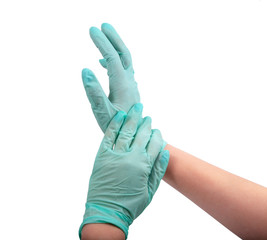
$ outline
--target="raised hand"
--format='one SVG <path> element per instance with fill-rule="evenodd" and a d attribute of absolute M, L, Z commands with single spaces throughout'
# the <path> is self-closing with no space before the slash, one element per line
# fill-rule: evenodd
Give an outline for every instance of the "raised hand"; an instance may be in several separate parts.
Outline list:
<path fill-rule="evenodd" d="M 116 113 L 121 110 L 127 113 L 133 105 L 140 102 L 140 96 L 138 91 L 137 84 L 134 79 L 134 71 L 133 69 L 131 55 L 129 51 L 114 28 L 110 24 L 104 23 L 101 27 L 101 31 L 95 27 L 90 28 L 90 35 L 93 41 L 103 56 L 103 59 L 99 60 L 102 66 L 107 69 L 107 73 L 109 77 L 109 86 L 110 92 L 108 98 L 105 94 L 99 82 L 93 72 L 88 69 L 83 69 L 82 74 L 83 83 L 95 117 L 102 131 L 105 132 L 109 123 Z"/>

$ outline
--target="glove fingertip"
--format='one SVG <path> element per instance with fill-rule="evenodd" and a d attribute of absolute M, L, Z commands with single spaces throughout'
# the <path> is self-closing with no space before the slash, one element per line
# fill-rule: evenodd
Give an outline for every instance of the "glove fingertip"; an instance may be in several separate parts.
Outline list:
<path fill-rule="evenodd" d="M 107 69 L 107 64 L 106 59 L 99 59 L 99 62 L 103 68 Z"/>
<path fill-rule="evenodd" d="M 87 68 L 83 68 L 82 71 L 82 76 L 86 76 L 84 77 L 89 76 L 94 75 L 94 74 L 91 70 Z"/>
<path fill-rule="evenodd" d="M 144 116 L 143 122 L 147 121 L 147 123 L 151 125 L 152 121 L 152 118 L 150 116 L 146 116 L 145 118 Z"/>
<path fill-rule="evenodd" d="M 158 137 L 158 136 L 161 137 L 161 133 L 159 129 L 152 129 L 152 134 L 153 134 Z"/>
<path fill-rule="evenodd" d="M 120 111 L 115 115 L 114 120 L 117 120 L 115 121 L 119 122 L 125 118 L 127 114 L 123 111 Z"/>
<path fill-rule="evenodd" d="M 90 70 L 86 68 L 85 67 L 82 71 L 82 78 L 84 85 L 87 85 L 90 81 L 94 79 L 95 77 L 94 73 Z"/>
<path fill-rule="evenodd" d="M 111 24 L 107 23 L 102 23 L 101 26 L 101 30 L 105 29 L 106 28 L 112 28 L 113 30 L 113 26 Z"/>
<path fill-rule="evenodd" d="M 91 36 L 95 34 L 100 30 L 98 28 L 93 26 L 94 27 L 90 27 L 89 32 L 90 36 L 93 37 Z"/>

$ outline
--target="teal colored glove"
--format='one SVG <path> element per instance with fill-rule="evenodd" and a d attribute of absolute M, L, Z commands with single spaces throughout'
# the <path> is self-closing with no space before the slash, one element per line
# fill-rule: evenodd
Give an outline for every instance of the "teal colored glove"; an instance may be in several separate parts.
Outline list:
<path fill-rule="evenodd" d="M 136 104 L 131 109 L 127 115 L 121 111 L 118 112 L 110 123 L 106 131 L 95 160 L 92 174 L 90 179 L 89 188 L 84 219 L 80 227 L 79 232 L 80 238 L 83 225 L 90 223 L 109 223 L 121 228 L 124 232 L 127 239 L 129 225 L 141 214 L 151 201 L 167 168 L 169 157 L 169 151 L 161 151 L 163 141 L 159 130 L 151 130 L 151 118 L 147 117 L 142 120 L 142 104 Z M 142 122 L 138 128 L 140 119 Z"/>
<path fill-rule="evenodd" d="M 83 83 L 95 117 L 102 131 L 105 132 L 109 123 L 116 113 L 121 110 L 127 112 L 128 112 L 133 105 L 140 102 L 140 98 L 137 86 L 137 84 L 134 79 L 134 72 L 132 64 L 131 56 L 129 51 L 115 30 L 110 24 L 104 23 L 101 27 L 101 31 L 95 27 L 90 28 L 90 35 L 97 48 L 99 49 L 104 59 L 100 60 L 101 65 L 108 70 L 110 92 L 108 98 L 105 94 L 99 82 L 91 70 L 87 69 L 83 69 L 82 74 Z"/>

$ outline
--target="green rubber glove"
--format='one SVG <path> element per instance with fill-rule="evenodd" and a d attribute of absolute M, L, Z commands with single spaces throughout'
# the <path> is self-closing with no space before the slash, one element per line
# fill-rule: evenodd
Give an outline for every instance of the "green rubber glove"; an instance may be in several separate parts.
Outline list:
<path fill-rule="evenodd" d="M 129 225 L 141 214 L 151 201 L 167 168 L 169 157 L 169 153 L 167 150 L 161 151 L 163 141 L 159 130 L 151 130 L 151 117 L 142 118 L 142 104 L 136 104 L 131 109 L 127 115 L 121 111 L 118 112 L 108 126 L 96 157 L 90 180 L 85 212 L 83 221 L 79 230 L 79 235 L 81 238 L 81 232 L 84 225 L 90 223 L 109 223 L 121 228 L 124 232 L 127 239 Z M 138 128 L 140 119 L 142 122 Z"/>
<path fill-rule="evenodd" d="M 95 117 L 102 131 L 105 132 L 109 123 L 116 113 L 121 110 L 127 112 L 128 112 L 133 105 L 140 102 L 140 98 L 137 86 L 137 84 L 134 79 L 134 72 L 132 64 L 131 56 L 129 51 L 115 30 L 110 24 L 104 23 L 101 27 L 101 31 L 95 27 L 90 28 L 90 35 L 97 48 L 99 49 L 104 59 L 100 60 L 101 65 L 108 70 L 110 92 L 108 98 L 105 94 L 100 84 L 92 71 L 88 69 L 83 69 L 82 74 L 83 83 Z"/>

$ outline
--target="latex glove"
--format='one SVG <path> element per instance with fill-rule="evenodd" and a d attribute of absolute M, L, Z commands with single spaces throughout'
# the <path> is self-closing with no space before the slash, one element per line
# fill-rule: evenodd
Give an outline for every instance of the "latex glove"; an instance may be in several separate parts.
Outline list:
<path fill-rule="evenodd" d="M 83 69 L 82 74 L 83 83 L 95 117 L 99 125 L 104 133 L 110 121 L 118 111 L 122 110 L 128 112 L 133 105 L 140 102 L 140 98 L 136 83 L 134 79 L 134 72 L 132 64 L 131 56 L 129 51 L 115 30 L 110 24 L 104 23 L 101 27 L 101 31 L 95 27 L 90 28 L 90 35 L 97 48 L 99 49 L 104 59 L 100 60 L 101 65 L 108 70 L 109 82 L 109 88 L 110 92 L 108 98 L 105 94 L 100 84 L 92 71 L 88 69 Z"/>
<path fill-rule="evenodd" d="M 142 104 L 136 104 L 129 112 L 127 116 L 121 111 L 116 114 L 106 131 L 100 147 L 96 157 L 90 181 L 85 213 L 83 222 L 79 230 L 80 237 L 82 228 L 85 224 L 92 223 L 109 223 L 121 228 L 124 232 L 127 239 L 129 225 L 141 214 L 151 201 L 167 168 L 170 153 L 166 150 L 161 152 L 162 142 L 163 141 L 159 130 L 151 130 L 151 117 L 145 117 L 139 127 L 137 128 L 142 112 Z"/>

